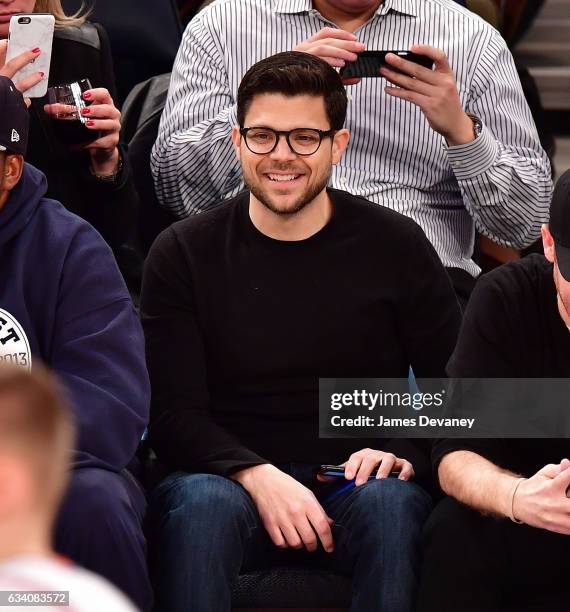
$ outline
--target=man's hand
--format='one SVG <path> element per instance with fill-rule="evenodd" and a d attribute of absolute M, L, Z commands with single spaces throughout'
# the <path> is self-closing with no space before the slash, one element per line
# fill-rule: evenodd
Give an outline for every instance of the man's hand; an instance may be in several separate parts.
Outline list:
<path fill-rule="evenodd" d="M 366 448 L 352 454 L 347 462 L 343 464 L 345 467 L 345 479 L 350 480 L 354 479 L 357 487 L 367 482 L 372 472 L 377 469 L 376 479 L 380 479 L 387 478 L 391 472 L 399 472 L 399 480 L 408 480 L 414 476 L 414 472 L 412 464 L 407 460 L 398 458 L 394 454 L 372 449 Z M 331 478 L 319 476 L 318 479 L 322 481 L 330 481 Z"/>
<path fill-rule="evenodd" d="M 7 63 L 6 59 L 8 40 L 0 41 L 0 75 L 13 79 L 17 72 L 28 64 L 33 62 L 39 56 L 41 52 L 39 48 L 25 52 L 15 57 Z M 37 84 L 46 76 L 41 72 L 36 72 L 25 78 L 14 83 L 16 87 L 20 92 L 24 93 Z"/>
<path fill-rule="evenodd" d="M 400 74 L 383 66 L 380 72 L 390 83 L 399 87 L 385 87 L 386 94 L 414 103 L 420 107 L 432 128 L 446 139 L 449 145 L 454 146 L 469 143 L 475 139 L 473 123 L 462 107 L 454 74 L 443 51 L 427 45 L 415 45 L 410 51 L 430 57 L 436 63 L 433 71 L 392 54 L 386 55 L 386 62 L 406 74 Z"/>
<path fill-rule="evenodd" d="M 295 47 L 294 51 L 304 52 L 318 56 L 335 68 L 341 68 L 345 66 L 346 62 L 352 62 L 357 60 L 359 53 L 365 50 L 365 44 L 358 42 L 355 34 L 336 28 L 326 27 L 310 38 Z M 351 79 L 343 79 L 344 85 L 352 85 L 357 83 L 361 80 L 355 77 Z"/>
<path fill-rule="evenodd" d="M 559 464 L 550 464 L 541 469 L 533 476 L 520 484 L 512 501 L 513 514 L 515 518 L 528 525 L 566 535 L 570 535 L 570 499 L 566 497 L 566 491 L 570 484 L 570 461 L 565 459 Z"/>
<path fill-rule="evenodd" d="M 233 479 L 240 483 L 250 493 L 265 527 L 274 544 L 281 548 L 291 547 L 297 549 L 305 548 L 310 552 L 316 551 L 319 538 L 326 552 L 332 552 L 334 548 L 331 526 L 334 521 L 328 517 L 312 492 L 293 478 L 271 465 L 265 464 L 241 470 L 232 475 Z"/>

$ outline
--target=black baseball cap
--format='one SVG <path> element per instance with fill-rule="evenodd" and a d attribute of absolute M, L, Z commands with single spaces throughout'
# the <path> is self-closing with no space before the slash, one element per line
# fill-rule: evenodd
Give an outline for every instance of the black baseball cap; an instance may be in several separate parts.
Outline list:
<path fill-rule="evenodd" d="M 555 188 L 550 209 L 550 214 L 549 229 L 554 239 L 558 266 L 561 273 L 565 280 L 570 282 L 570 170 L 567 170 L 559 179 Z"/>
<path fill-rule="evenodd" d="M 0 76 L 0 151 L 7 151 L 14 154 L 25 155 L 27 147 L 29 127 L 29 114 L 23 97 L 9 78 Z"/>

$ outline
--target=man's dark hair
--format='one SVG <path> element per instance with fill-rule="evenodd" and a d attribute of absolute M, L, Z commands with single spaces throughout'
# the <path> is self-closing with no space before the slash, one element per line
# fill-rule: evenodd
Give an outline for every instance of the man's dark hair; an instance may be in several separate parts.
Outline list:
<path fill-rule="evenodd" d="M 338 130 L 343 128 L 347 107 L 347 95 L 339 74 L 323 60 L 313 55 L 300 52 L 290 51 L 276 54 L 254 64 L 243 77 L 238 90 L 237 105 L 237 116 L 240 127 L 244 127 L 244 120 L 253 98 L 258 95 L 275 93 L 287 96 L 308 95 L 323 97 L 331 129 Z"/>

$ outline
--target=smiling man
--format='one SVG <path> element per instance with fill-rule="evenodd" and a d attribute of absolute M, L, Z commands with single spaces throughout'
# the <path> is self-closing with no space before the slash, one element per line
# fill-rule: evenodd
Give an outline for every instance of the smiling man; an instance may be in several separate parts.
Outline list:
<path fill-rule="evenodd" d="M 419 534 L 430 507 L 430 497 L 416 482 L 425 482 L 428 466 L 421 450 L 405 440 L 319 439 L 318 434 L 318 377 L 407 377 L 410 364 L 418 376 L 441 376 L 455 341 L 460 314 L 449 279 L 421 229 L 408 218 L 344 192 L 326 188 L 332 167 L 340 161 L 350 137 L 343 125 L 348 101 L 339 75 L 321 59 L 304 53 L 288 52 L 265 59 L 252 67 L 240 85 L 233 142 L 249 190 L 213 210 L 174 225 L 160 236 L 148 257 L 143 286 L 142 310 L 153 393 L 151 440 L 159 458 L 174 471 L 153 494 L 153 545 L 160 556 L 155 568 L 157 606 L 161 611 L 192 610 L 215 612 L 230 610 L 231 585 L 241 570 L 303 559 L 300 551 L 283 561 L 283 547 L 314 552 L 313 561 L 354 576 L 353 611 L 411 612 L 417 579 Z M 316 481 L 318 465 L 345 463 L 347 480 L 336 484 Z"/>
<path fill-rule="evenodd" d="M 243 187 L 241 169 L 231 151 L 229 135 L 236 120 L 237 89 L 248 67 L 270 54 L 293 49 L 318 56 L 337 69 L 355 62 L 363 50 L 410 50 L 429 56 L 434 63 L 434 70 L 419 67 L 392 54 L 379 77 L 348 81 L 350 97 L 346 125 L 352 135 L 350 149 L 332 171 L 330 185 L 393 209 L 414 219 L 422 228 L 450 273 L 458 294 L 466 300 L 479 270 L 472 258 L 476 230 L 501 244 L 521 249 L 539 237 L 541 224 L 547 220 L 552 183 L 550 165 L 540 143 L 510 51 L 497 31 L 473 13 L 449 0 L 217 0 L 198 14 L 187 27 L 173 70 L 169 95 L 151 160 L 159 200 L 180 218 L 206 210 L 221 199 L 236 195 Z"/>

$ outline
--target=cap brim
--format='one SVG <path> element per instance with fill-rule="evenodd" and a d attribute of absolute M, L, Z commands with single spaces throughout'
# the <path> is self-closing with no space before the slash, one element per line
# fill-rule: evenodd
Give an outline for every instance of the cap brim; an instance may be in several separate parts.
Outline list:
<path fill-rule="evenodd" d="M 570 282 L 570 248 L 562 246 L 559 244 L 555 243 L 555 247 L 557 259 L 557 263 L 561 274 L 566 281 Z"/>

